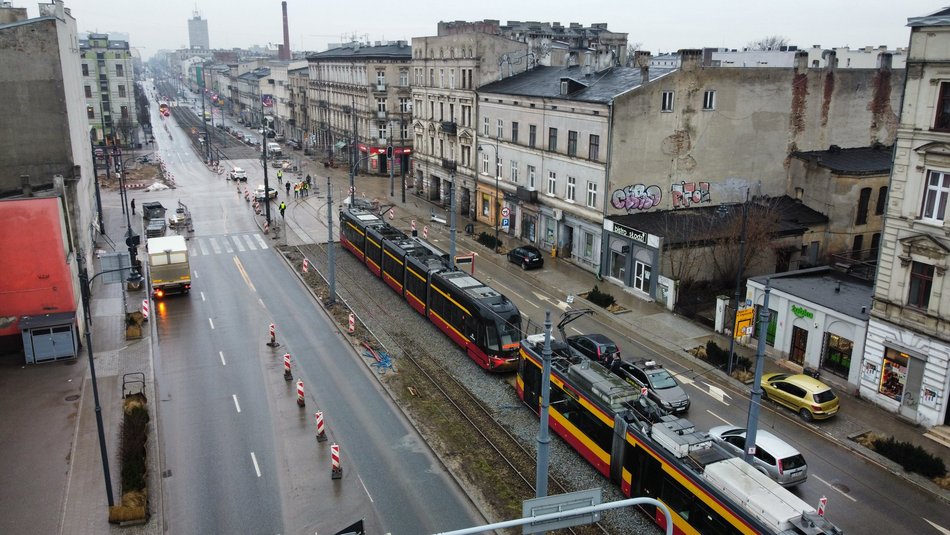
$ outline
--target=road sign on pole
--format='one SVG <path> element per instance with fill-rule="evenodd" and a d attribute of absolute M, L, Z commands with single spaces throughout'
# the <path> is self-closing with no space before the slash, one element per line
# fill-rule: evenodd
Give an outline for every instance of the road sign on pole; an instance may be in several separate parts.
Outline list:
<path fill-rule="evenodd" d="M 597 505 L 602 504 L 602 490 L 597 488 L 558 495 L 525 500 L 523 502 L 523 514 L 525 518 Z M 594 523 L 600 521 L 601 515 L 598 511 L 554 520 L 542 521 L 523 525 L 522 534 L 539 533 L 574 526 Z"/>
<path fill-rule="evenodd" d="M 752 334 L 755 307 L 749 307 L 747 308 L 741 309 L 736 312 L 735 325 L 733 333 L 734 338 L 737 339 L 743 336 Z"/>

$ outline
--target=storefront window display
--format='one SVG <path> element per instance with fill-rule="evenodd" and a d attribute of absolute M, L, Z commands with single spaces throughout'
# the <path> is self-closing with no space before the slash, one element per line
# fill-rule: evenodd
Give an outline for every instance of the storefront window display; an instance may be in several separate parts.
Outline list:
<path fill-rule="evenodd" d="M 886 348 L 883 363 L 883 367 L 879 389 L 879 393 L 898 401 L 902 400 L 904 387 L 906 382 L 909 357 L 908 355 L 891 348 Z"/>
<path fill-rule="evenodd" d="M 834 373 L 843 377 L 847 377 L 850 371 L 851 359 L 853 345 L 852 341 L 837 335 L 826 333 L 825 354 L 822 360 L 822 367 Z"/>

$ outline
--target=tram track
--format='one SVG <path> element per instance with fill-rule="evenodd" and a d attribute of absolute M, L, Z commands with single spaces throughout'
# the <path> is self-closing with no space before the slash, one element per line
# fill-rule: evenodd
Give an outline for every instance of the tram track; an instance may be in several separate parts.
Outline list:
<path fill-rule="evenodd" d="M 482 371 L 434 326 L 409 307 L 407 303 L 377 279 L 363 266 L 344 249 L 337 247 L 337 292 L 360 319 L 365 332 L 358 330 L 356 335 L 365 335 L 393 356 L 398 368 L 397 373 L 380 376 L 382 383 L 420 430 L 448 468 L 492 515 L 499 519 L 520 517 L 522 501 L 535 495 L 534 474 L 537 468 L 534 450 L 528 447 L 499 421 L 499 417 L 457 375 L 459 366 L 471 368 L 491 381 L 504 380 Z M 283 252 L 298 267 L 304 257 L 319 271 L 326 273 L 327 244 L 284 247 Z M 298 229 L 304 228 L 296 214 L 299 209 L 315 220 L 323 221 L 317 208 L 307 203 L 298 203 L 288 215 Z M 581 534 L 608 533 L 604 526 L 581 526 L 564 532 Z M 548 483 L 550 494 L 561 494 L 569 490 L 550 473 Z M 312 288 L 323 286 L 326 281 L 312 272 L 305 279 Z M 426 344 L 435 337 L 441 342 Z M 310 235 L 307 242 L 316 242 Z"/>

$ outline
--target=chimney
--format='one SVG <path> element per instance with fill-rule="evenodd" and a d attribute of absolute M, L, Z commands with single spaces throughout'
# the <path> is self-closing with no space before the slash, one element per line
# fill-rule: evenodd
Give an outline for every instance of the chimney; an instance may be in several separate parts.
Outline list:
<path fill-rule="evenodd" d="M 649 81 L 649 69 L 651 54 L 649 51 L 644 51 L 638 50 L 634 52 L 634 66 L 639 67 L 640 68 L 641 84 Z"/>
<path fill-rule="evenodd" d="M 282 0 L 283 29 L 283 46 L 280 52 L 280 59 L 287 60 L 291 60 L 291 54 L 289 40 L 289 33 L 287 9 L 287 2 Z"/>
<path fill-rule="evenodd" d="M 893 54 L 885 51 L 881 51 L 878 56 L 878 69 L 882 71 L 891 71 L 892 67 Z"/>
<path fill-rule="evenodd" d="M 702 56 L 702 50 L 696 49 L 682 49 L 678 51 L 680 58 L 680 68 L 685 72 L 698 70 Z"/>

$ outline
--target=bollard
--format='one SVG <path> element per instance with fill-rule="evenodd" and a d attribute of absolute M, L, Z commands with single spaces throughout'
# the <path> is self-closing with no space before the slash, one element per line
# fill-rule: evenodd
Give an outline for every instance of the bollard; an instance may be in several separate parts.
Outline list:
<path fill-rule="evenodd" d="M 265 234 L 269 234 L 269 223 L 265 222 L 263 228 L 264 235 Z"/>
<path fill-rule="evenodd" d="M 354 334 L 355 332 L 355 317 L 353 313 L 350 313 L 348 319 L 348 333 L 350 334 Z"/>
<path fill-rule="evenodd" d="M 819 506 L 817 511 L 818 515 L 823 517 L 825 514 L 825 509 L 827 502 L 827 498 L 824 496 L 822 496 L 819 501 Z"/>
<path fill-rule="evenodd" d="M 428 227 L 426 224 L 423 228 L 423 238 L 426 239 L 427 239 L 428 235 Z"/>
<path fill-rule="evenodd" d="M 411 229 L 414 233 L 416 230 L 416 221 L 417 220 L 413 219 L 411 221 Z"/>
<path fill-rule="evenodd" d="M 392 220 L 394 219 L 394 210 L 392 209 L 390 209 L 388 213 L 389 219 Z"/>
<path fill-rule="evenodd" d="M 316 434 L 316 438 L 318 442 L 323 442 L 327 440 L 323 415 L 323 412 L 319 411 L 315 413 L 316 427 L 317 429 Z"/>
<path fill-rule="evenodd" d="M 297 389 L 297 402 L 298 406 L 303 407 L 305 406 L 304 391 L 304 385 L 303 381 L 298 381 L 296 385 Z"/>
<path fill-rule="evenodd" d="M 142 311 L 143 319 L 144 321 L 148 321 L 149 317 L 149 300 L 145 298 L 142 302 Z"/>
<path fill-rule="evenodd" d="M 331 479 L 341 479 L 342 475 L 342 468 L 340 458 L 339 445 L 334 442 L 331 446 Z"/>
<path fill-rule="evenodd" d="M 309 267 L 309 263 L 307 259 L 304 259 L 303 262 L 302 269 L 303 273 L 308 273 Z"/>
<path fill-rule="evenodd" d="M 276 340 L 275 330 L 275 326 L 272 322 L 269 326 L 269 331 L 270 341 L 266 345 L 273 347 L 278 347 L 280 344 Z"/>
<path fill-rule="evenodd" d="M 288 353 L 286 353 L 283 358 L 284 362 L 284 376 L 285 380 L 289 381 L 293 379 L 291 368 L 291 355 Z"/>

